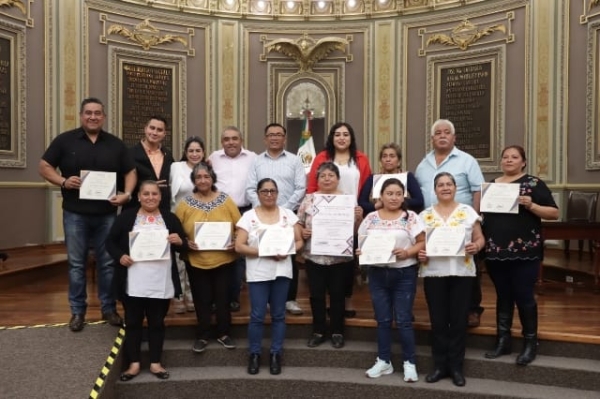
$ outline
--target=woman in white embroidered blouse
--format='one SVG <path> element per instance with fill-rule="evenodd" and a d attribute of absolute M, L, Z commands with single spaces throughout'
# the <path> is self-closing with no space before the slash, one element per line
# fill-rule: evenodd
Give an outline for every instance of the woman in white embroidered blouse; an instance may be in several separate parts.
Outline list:
<path fill-rule="evenodd" d="M 278 190 L 276 182 L 272 179 L 266 178 L 258 182 L 257 191 L 260 205 L 246 212 L 238 222 L 237 227 L 235 248 L 238 253 L 246 256 L 246 277 L 250 300 L 250 321 L 248 327 L 249 353 L 248 374 L 258 374 L 260 366 L 261 344 L 263 332 L 264 320 L 268 304 L 270 308 L 271 324 L 270 374 L 281 374 L 281 356 L 286 329 L 285 318 L 287 295 L 292 274 L 292 263 L 291 256 L 287 254 L 280 254 L 273 256 L 259 256 L 259 234 L 270 227 L 292 228 L 294 235 L 294 253 L 302 248 L 303 242 L 297 216 L 290 210 L 277 206 Z"/>
<path fill-rule="evenodd" d="M 201 138 L 194 136 L 187 139 L 184 146 L 184 151 L 181 160 L 171 164 L 169 185 L 171 190 L 171 211 L 174 212 L 177 204 L 182 199 L 192 194 L 194 186 L 190 177 L 194 166 L 201 162 L 204 158 L 205 153 L 204 144 Z M 195 308 L 184 261 L 178 258 L 177 263 L 180 276 L 181 286 L 183 294 L 182 299 L 174 299 L 174 311 L 178 314 L 183 314 L 187 311 L 194 312 Z"/>
<path fill-rule="evenodd" d="M 374 264 L 369 267 L 368 272 L 369 289 L 377 323 L 378 356 L 374 365 L 366 373 L 367 377 L 374 378 L 393 373 L 394 369 L 391 362 L 392 321 L 395 320 L 402 348 L 404 377 L 405 382 L 418 382 L 418 375 L 416 369 L 416 353 L 415 340 L 412 322 L 412 312 L 416 290 L 418 268 L 417 253 L 425 247 L 424 224 L 416 213 L 408 210 L 404 195 L 405 187 L 397 178 L 390 178 L 383 183 L 380 193 L 381 208 L 367 215 L 358 229 L 359 239 L 365 235 L 376 235 L 373 240 L 385 235 L 394 237 L 394 249 L 386 255 L 391 263 Z M 361 256 L 361 250 L 357 248 L 356 254 Z"/>
<path fill-rule="evenodd" d="M 452 227 L 464 227 L 465 234 L 464 255 L 456 256 L 428 256 L 428 248 L 419 251 L 418 258 L 421 262 L 420 276 L 424 277 L 424 289 L 429 311 L 432 333 L 432 352 L 434 363 L 434 370 L 426 376 L 426 382 L 433 383 L 450 375 L 455 386 L 464 386 L 466 382 L 462 371 L 465 352 L 465 346 L 471 287 L 475 280 L 476 270 L 473 257 L 484 245 L 484 238 L 482 233 L 479 214 L 471 207 L 455 201 L 456 187 L 455 179 L 450 173 L 442 172 L 434 177 L 434 187 L 438 203 L 424 210 L 420 215 L 427 228 L 447 226 Z"/>

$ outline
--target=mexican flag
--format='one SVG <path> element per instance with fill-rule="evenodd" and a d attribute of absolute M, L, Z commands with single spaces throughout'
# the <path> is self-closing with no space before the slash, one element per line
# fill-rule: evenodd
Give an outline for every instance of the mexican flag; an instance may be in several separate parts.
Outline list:
<path fill-rule="evenodd" d="M 311 133 L 310 118 L 306 114 L 304 121 L 304 125 L 301 136 L 299 147 L 297 154 L 302 161 L 306 172 L 308 174 L 310 170 L 313 161 L 316 155 L 313 139 Z"/>

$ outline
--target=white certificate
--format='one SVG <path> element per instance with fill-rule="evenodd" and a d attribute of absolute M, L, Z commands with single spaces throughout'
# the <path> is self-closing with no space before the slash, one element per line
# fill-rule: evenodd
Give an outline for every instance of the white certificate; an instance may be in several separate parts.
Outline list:
<path fill-rule="evenodd" d="M 356 197 L 352 195 L 335 195 L 315 194 L 313 204 L 311 211 L 313 216 L 312 221 L 311 254 L 318 255 L 344 256 L 353 257 L 354 223 L 354 209 L 356 205 Z"/>
<path fill-rule="evenodd" d="M 231 222 L 195 222 L 195 238 L 194 240 L 200 250 L 226 250 L 231 241 Z"/>
<path fill-rule="evenodd" d="M 380 198 L 381 189 L 384 182 L 391 178 L 395 178 L 399 180 L 405 186 L 404 193 L 405 198 L 408 194 L 407 183 L 407 173 L 400 173 L 396 174 L 377 174 L 373 176 L 373 183 L 372 198 L 376 199 Z"/>
<path fill-rule="evenodd" d="M 428 257 L 453 256 L 465 256 L 466 230 L 464 226 L 440 226 L 440 227 L 426 228 L 426 252 Z"/>
<path fill-rule="evenodd" d="M 82 170 L 80 174 L 81 184 L 79 191 L 79 199 L 98 200 L 107 200 L 116 194 L 116 172 L 107 172 Z"/>
<path fill-rule="evenodd" d="M 483 183 L 481 191 L 480 212 L 501 213 L 518 214 L 519 210 L 518 198 L 520 194 L 520 184 L 516 183 Z"/>
<path fill-rule="evenodd" d="M 396 241 L 394 234 L 380 232 L 372 234 L 359 236 L 358 241 L 358 246 L 361 251 L 361 255 L 359 257 L 359 264 L 363 265 L 384 264 L 395 262 L 396 256 L 392 253 L 394 249 Z"/>
<path fill-rule="evenodd" d="M 170 245 L 167 239 L 169 234 L 167 229 L 159 229 L 155 230 L 130 231 L 129 236 L 129 242 L 130 256 L 135 262 L 142 261 L 162 260 L 170 258 Z"/>
<path fill-rule="evenodd" d="M 257 231 L 259 240 L 259 246 L 258 248 L 260 257 L 295 254 L 296 253 L 295 244 L 294 230 L 293 226 L 284 227 L 276 226 L 270 226 L 265 228 L 261 228 Z"/>

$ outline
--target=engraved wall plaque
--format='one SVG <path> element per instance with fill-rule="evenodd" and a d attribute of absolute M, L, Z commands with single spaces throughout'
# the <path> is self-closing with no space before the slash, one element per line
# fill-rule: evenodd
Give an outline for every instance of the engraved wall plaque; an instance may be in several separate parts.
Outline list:
<path fill-rule="evenodd" d="M 150 116 L 161 116 L 165 118 L 168 124 L 166 136 L 164 142 L 166 146 L 172 149 L 173 145 L 172 131 L 173 123 L 173 72 L 172 68 L 147 65 L 123 61 L 121 70 L 122 76 L 121 112 L 122 118 L 122 138 L 128 147 L 134 145 L 143 137 L 143 129 Z"/>
<path fill-rule="evenodd" d="M 440 117 L 452 121 L 456 130 L 456 146 L 478 159 L 488 159 L 492 157 L 491 139 L 492 95 L 492 62 L 480 62 L 480 63 L 440 68 L 439 112 Z"/>

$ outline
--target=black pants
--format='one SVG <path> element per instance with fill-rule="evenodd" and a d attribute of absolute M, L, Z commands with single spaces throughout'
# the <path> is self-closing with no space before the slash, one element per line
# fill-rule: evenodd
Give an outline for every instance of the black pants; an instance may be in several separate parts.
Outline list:
<path fill-rule="evenodd" d="M 481 275 L 485 257 L 485 253 L 483 249 L 474 257 L 474 261 L 476 266 L 476 277 L 471 289 L 471 299 L 469 313 L 477 313 L 480 315 L 483 313 L 484 309 L 481 305 L 482 298 L 481 279 Z"/>
<path fill-rule="evenodd" d="M 447 277 L 424 277 L 424 289 L 430 317 L 432 340 L 432 354 L 435 367 L 443 370 L 462 371 L 465 352 L 468 318 L 471 290 L 475 277 L 464 277 L 451 276 Z"/>
<path fill-rule="evenodd" d="M 230 296 L 230 291 L 231 273 L 234 266 L 234 262 L 222 265 L 213 269 L 201 269 L 192 266 L 186 261 L 186 268 L 188 275 L 198 323 L 196 335 L 196 339 L 202 339 L 206 340 L 210 339 L 211 307 L 214 302 L 216 307 L 217 337 L 229 335 L 231 320 L 231 316 L 229 304 Z"/>
<path fill-rule="evenodd" d="M 165 329 L 164 320 L 169 308 L 170 299 L 163 299 L 132 297 L 126 296 L 123 301 L 123 305 L 125 310 L 126 336 L 124 344 L 125 354 L 125 358 L 129 363 L 136 362 L 140 362 L 141 356 L 141 347 L 143 331 L 143 321 L 146 317 L 148 326 L 148 340 L 150 359 L 150 363 L 160 363 L 165 334 Z"/>
<path fill-rule="evenodd" d="M 326 298 L 327 292 L 329 292 L 330 314 L 330 329 L 332 334 L 343 334 L 344 328 L 345 294 L 344 293 L 345 275 L 347 268 L 351 267 L 353 261 L 330 265 L 321 265 L 306 259 L 305 265 L 309 284 L 311 309 L 313 316 L 313 332 L 319 334 L 325 334 L 327 330 L 326 320 L 327 316 L 326 311 Z"/>

